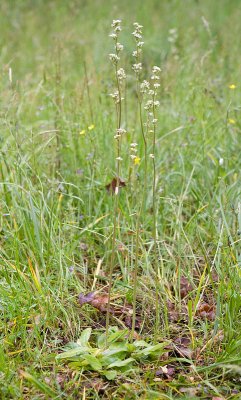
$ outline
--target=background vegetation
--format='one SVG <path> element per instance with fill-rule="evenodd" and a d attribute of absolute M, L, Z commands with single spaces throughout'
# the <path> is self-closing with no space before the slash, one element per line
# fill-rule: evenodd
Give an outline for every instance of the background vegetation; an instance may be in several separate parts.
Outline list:
<path fill-rule="evenodd" d="M 112 398 L 204 398 L 240 399 L 241 341 L 240 311 L 241 301 L 240 248 L 241 216 L 240 193 L 240 65 L 241 9 L 239 0 L 101 1 L 2 0 L 0 6 L 0 94 L 0 341 L 0 399 L 81 398 L 85 399 Z M 91 327 L 95 338 L 105 330 L 105 313 L 90 304 L 79 306 L 78 295 L 96 291 L 100 294 L 106 293 L 113 226 L 113 197 L 106 187 L 115 175 L 115 107 L 109 95 L 113 90 L 114 75 L 108 56 L 114 45 L 109 37 L 111 21 L 117 18 L 124 20 L 121 41 L 125 47 L 122 61 L 127 73 L 127 80 L 123 122 L 127 131 L 122 147 L 121 177 L 127 185 L 120 190 L 119 200 L 116 260 L 113 275 L 112 302 L 115 307 L 132 304 L 136 222 L 135 213 L 143 190 L 143 151 L 132 67 L 132 55 L 135 45 L 131 32 L 136 21 L 144 26 L 143 69 L 147 77 L 153 65 L 162 67 L 156 148 L 158 228 L 158 287 L 160 318 L 158 337 L 154 339 L 156 284 L 152 253 L 152 167 L 148 160 L 148 183 L 145 211 L 142 215 L 138 270 L 137 307 L 138 327 L 136 335 L 150 344 L 181 339 L 182 349 L 167 350 L 157 359 L 144 361 L 130 372 L 120 371 L 115 380 L 108 380 L 96 371 L 84 371 L 55 359 L 65 344 L 78 339 L 84 328 Z M 138 143 L 140 165 L 134 165 L 129 154 L 130 145 L 133 141 Z M 110 323 L 121 328 L 128 326 L 121 315 L 114 312 Z"/>

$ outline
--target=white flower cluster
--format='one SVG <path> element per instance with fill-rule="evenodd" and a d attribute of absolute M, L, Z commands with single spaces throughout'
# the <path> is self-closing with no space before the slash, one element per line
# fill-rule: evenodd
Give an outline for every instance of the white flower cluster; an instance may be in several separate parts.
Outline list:
<path fill-rule="evenodd" d="M 173 28 L 169 30 L 169 33 L 168 40 L 171 45 L 171 52 L 175 59 L 177 59 L 179 58 L 178 51 L 177 43 L 178 39 L 178 32 L 176 28 Z"/>
<path fill-rule="evenodd" d="M 151 80 L 156 81 L 158 81 L 160 78 L 159 74 L 161 71 L 162 70 L 158 67 L 156 66 L 154 66 L 152 70 L 152 73 Z"/>
<path fill-rule="evenodd" d="M 119 83 L 118 86 L 126 79 L 126 74 L 124 69 L 122 68 L 117 69 L 118 64 L 120 60 L 120 52 L 122 52 L 124 48 L 124 46 L 118 41 L 118 37 L 121 30 L 121 20 L 117 19 L 118 20 L 113 20 L 111 26 L 113 29 L 113 31 L 109 36 L 114 39 L 115 45 L 115 53 L 111 53 L 109 54 L 109 58 L 113 65 L 115 66 L 116 70 L 116 77 Z M 123 99 L 120 94 L 120 89 L 117 93 L 117 91 L 110 95 L 115 101 L 116 104 L 120 103 Z"/>
<path fill-rule="evenodd" d="M 149 90 L 150 86 L 150 83 L 146 80 L 144 80 L 140 85 L 140 89 L 141 93 L 145 93 Z"/>
<path fill-rule="evenodd" d="M 136 143 L 131 143 L 130 146 L 130 151 L 131 153 L 135 153 L 137 152 L 137 148 L 138 144 Z M 136 155 L 134 154 L 130 154 L 130 157 L 133 159 L 137 158 L 136 157 Z"/>
<path fill-rule="evenodd" d="M 118 104 L 125 98 L 121 97 L 120 96 L 119 91 L 116 90 L 115 92 L 110 94 L 110 97 L 112 97 L 116 105 L 117 104 Z"/>
<path fill-rule="evenodd" d="M 171 43 L 176 43 L 176 42 L 178 38 L 178 33 L 176 28 L 173 28 L 169 30 L 169 34 L 168 41 Z"/>
<path fill-rule="evenodd" d="M 135 73 L 138 74 L 141 72 L 142 68 L 142 63 L 134 63 L 132 67 Z"/>
<path fill-rule="evenodd" d="M 134 25 L 134 29 L 135 28 L 133 33 L 132 33 L 136 41 L 137 45 L 137 47 L 143 47 L 141 46 L 145 43 L 141 42 L 142 36 L 142 30 L 143 26 L 136 22 L 132 25 Z"/>
<path fill-rule="evenodd" d="M 113 32 L 111 32 L 109 36 L 115 41 L 115 47 L 116 53 L 114 54 L 109 54 L 109 57 L 113 64 L 116 66 L 119 60 L 119 54 L 122 50 L 123 52 L 124 46 L 120 43 L 118 41 L 118 37 L 121 30 L 121 20 L 117 19 L 119 20 L 113 20 L 111 27 L 113 28 Z"/>
<path fill-rule="evenodd" d="M 117 71 L 117 75 L 120 81 L 122 81 L 122 80 L 126 79 L 126 77 L 125 70 L 122 68 L 121 68 Z"/>
<path fill-rule="evenodd" d="M 117 54 L 111 53 L 110 55 L 109 53 L 109 58 L 111 62 L 115 65 L 117 65 L 119 60 L 120 60 L 120 57 L 117 56 Z"/>
<path fill-rule="evenodd" d="M 142 63 L 140 62 L 140 58 L 142 50 L 142 45 L 143 47 L 144 43 L 142 40 L 142 30 L 143 26 L 136 22 L 132 25 L 134 25 L 134 31 L 132 34 L 134 37 L 136 44 L 136 50 L 134 50 L 132 54 L 136 61 L 133 65 L 132 67 L 137 76 L 139 76 L 142 70 Z"/>
<path fill-rule="evenodd" d="M 157 100 L 148 100 L 146 103 L 146 104 L 144 108 L 147 110 L 153 110 L 151 109 L 156 108 L 160 106 L 160 102 Z"/>
<path fill-rule="evenodd" d="M 114 139 L 119 139 L 122 135 L 126 133 L 126 130 L 122 128 L 118 128 L 117 130 L 116 128 L 116 133 L 114 137 Z"/>
<path fill-rule="evenodd" d="M 123 45 L 118 42 L 117 42 L 115 46 L 117 54 L 118 53 L 120 52 L 123 51 L 124 47 Z"/>
<path fill-rule="evenodd" d="M 118 34 L 121 30 L 121 22 L 123 22 L 119 19 L 115 20 L 114 19 L 112 23 L 111 26 L 116 34 L 118 35 Z"/>

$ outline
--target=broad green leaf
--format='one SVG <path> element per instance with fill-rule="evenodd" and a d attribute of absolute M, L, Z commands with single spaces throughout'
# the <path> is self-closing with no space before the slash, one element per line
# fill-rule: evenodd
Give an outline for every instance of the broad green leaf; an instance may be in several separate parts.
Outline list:
<path fill-rule="evenodd" d="M 135 354 L 139 356 L 152 355 L 156 353 L 156 355 L 160 354 L 160 353 L 164 348 L 167 344 L 168 343 L 160 343 L 155 345 L 149 346 L 141 350 L 136 351 L 136 353 Z"/>
<path fill-rule="evenodd" d="M 112 335 L 109 335 L 108 339 L 108 343 L 110 343 L 118 341 L 124 337 L 128 334 L 128 329 L 123 329 L 125 330 L 120 330 L 111 334 Z"/>
<path fill-rule="evenodd" d="M 107 368 L 108 369 L 115 367 L 122 367 L 127 365 L 135 361 L 134 358 L 128 358 L 128 359 L 117 361 L 109 365 Z"/>
<path fill-rule="evenodd" d="M 63 353 L 57 355 L 56 358 L 57 360 L 66 359 L 72 358 L 77 356 L 82 355 L 85 353 L 89 353 L 90 350 L 89 347 L 79 347 L 81 346 L 74 348 L 63 352 Z"/>
<path fill-rule="evenodd" d="M 117 371 L 116 370 L 108 371 L 104 370 L 106 371 L 102 371 L 102 374 L 109 380 L 113 380 L 115 379 L 117 375 Z"/>
<path fill-rule="evenodd" d="M 127 352 L 128 350 L 128 346 L 123 342 L 119 343 L 115 343 L 109 346 L 109 348 L 101 352 L 103 356 L 108 355 L 115 354 L 121 352 Z"/>
<path fill-rule="evenodd" d="M 80 346 L 85 346 L 87 345 L 91 335 L 92 329 L 93 328 L 86 328 L 81 334 L 80 338 L 77 340 L 77 344 L 82 345 Z"/>
<path fill-rule="evenodd" d="M 143 340 L 138 340 L 140 341 L 136 341 L 132 344 L 136 347 L 148 347 L 148 343 Z"/>
<path fill-rule="evenodd" d="M 83 356 L 84 360 L 86 360 L 93 370 L 97 371 L 101 371 L 102 367 L 101 363 L 100 362 L 97 358 L 92 355 L 88 354 L 86 354 Z"/>

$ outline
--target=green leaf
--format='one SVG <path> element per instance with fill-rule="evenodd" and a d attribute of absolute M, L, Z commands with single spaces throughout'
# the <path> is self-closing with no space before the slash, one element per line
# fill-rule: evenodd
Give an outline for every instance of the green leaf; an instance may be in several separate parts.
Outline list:
<path fill-rule="evenodd" d="M 143 340 L 138 340 L 140 341 L 136 341 L 132 344 L 136 347 L 148 347 L 148 343 Z"/>
<path fill-rule="evenodd" d="M 128 358 L 128 359 L 117 361 L 109 365 L 107 368 L 108 369 L 115 367 L 122 367 L 127 365 L 135 361 L 135 359 L 133 358 Z"/>
<path fill-rule="evenodd" d="M 21 371 L 21 373 L 22 377 L 31 383 L 36 387 L 43 393 L 49 397 L 54 398 L 56 398 L 57 394 L 56 392 L 52 390 L 52 388 L 47 385 L 47 384 L 40 381 L 34 376 L 29 373 L 25 371 Z"/>
<path fill-rule="evenodd" d="M 102 370 L 102 366 L 100 362 L 95 356 L 88 354 L 87 354 L 83 356 L 84 360 L 86 360 L 93 370 L 97 371 L 101 371 Z"/>
<path fill-rule="evenodd" d="M 128 351 L 128 347 L 125 343 L 121 342 L 122 343 L 117 343 L 113 344 L 107 349 L 102 352 L 103 357 L 104 356 L 107 356 L 115 354 L 122 352 L 126 352 Z"/>
<path fill-rule="evenodd" d="M 109 332 L 107 343 L 111 345 L 114 341 L 115 342 L 119 341 L 128 334 L 128 329 L 120 330 L 117 327 L 113 326 L 115 327 L 110 327 Z M 106 344 L 106 332 L 98 337 L 97 342 L 99 348 L 104 348 Z"/>
<path fill-rule="evenodd" d="M 139 356 L 153 355 L 154 354 L 159 355 L 167 344 L 168 343 L 160 343 L 155 345 L 149 346 L 141 350 L 138 350 L 135 354 Z"/>
<path fill-rule="evenodd" d="M 75 357 L 83 354 L 90 351 L 90 348 L 88 347 L 83 347 L 79 346 L 79 347 L 74 348 L 63 352 L 63 353 L 57 355 L 56 358 L 58 360 L 67 359 Z"/>
<path fill-rule="evenodd" d="M 92 329 L 93 328 L 87 328 L 83 331 L 82 332 L 80 337 L 77 341 L 77 345 L 78 344 L 82 346 L 86 346 L 87 345 L 91 335 Z"/>
<path fill-rule="evenodd" d="M 117 371 L 116 370 L 108 371 L 104 370 L 103 372 L 102 370 L 102 374 L 109 380 L 113 380 L 115 379 L 117 375 Z"/>

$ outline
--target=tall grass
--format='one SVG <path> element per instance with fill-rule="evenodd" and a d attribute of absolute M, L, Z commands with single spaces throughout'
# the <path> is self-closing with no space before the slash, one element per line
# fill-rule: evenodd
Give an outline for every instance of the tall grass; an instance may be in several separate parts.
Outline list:
<path fill-rule="evenodd" d="M 133 305 L 132 336 L 140 319 L 140 328 L 138 335 L 151 343 L 176 336 L 183 332 L 191 335 L 193 350 L 201 352 L 202 364 L 196 366 L 195 385 L 206 386 L 214 397 L 213 386 L 223 397 L 234 396 L 231 391 L 237 389 L 240 370 L 240 229 L 240 54 L 239 50 L 240 12 L 237 1 L 214 1 L 158 2 L 96 1 L 83 3 L 80 8 L 76 1 L 47 2 L 41 0 L 34 2 L 0 2 L 1 39 L 0 126 L 0 338 L 0 397 L 4 399 L 40 398 L 42 394 L 70 398 L 80 398 L 80 384 L 90 378 L 55 363 L 54 356 L 68 341 L 77 340 L 84 327 L 94 326 L 96 334 L 103 329 L 106 317 L 90 306 L 80 308 L 77 301 L 78 294 L 95 290 L 109 293 L 108 308 L 122 300 Z M 186 367 L 181 370 L 173 383 L 160 383 L 145 369 L 135 375 L 135 384 L 130 381 L 117 389 L 114 383 L 106 388 L 105 397 L 150 398 L 155 390 L 173 399 L 184 384 L 181 375 L 186 375 Z M 109 95 L 115 79 L 118 88 L 119 78 L 106 56 L 112 51 L 109 36 L 109 22 L 117 16 L 124 20 L 121 42 L 126 46 L 120 60 L 127 78 L 120 91 L 125 99 L 115 115 L 113 101 Z M 156 95 L 161 107 L 151 110 L 159 124 L 145 127 L 147 94 L 141 92 L 141 80 L 151 75 L 153 65 L 161 66 L 160 90 Z M 187 277 L 194 290 L 188 296 L 188 314 L 184 324 L 170 322 L 168 300 L 181 310 L 181 278 Z M 135 75 L 132 68 L 134 43 L 130 34 L 132 24 L 138 20 L 145 28 L 145 44 L 141 58 L 142 68 L 141 75 Z M 214 321 L 195 319 L 199 304 L 205 300 L 206 293 L 212 293 L 216 308 Z M 126 186 L 118 189 L 118 196 L 109 194 L 105 187 L 115 177 L 126 181 Z M 120 325 L 124 322 L 108 313 L 106 325 Z M 86 385 L 85 395 L 98 398 L 97 389 Z M 120 140 L 113 138 L 118 128 L 127 130 Z M 130 147 L 135 142 L 139 151 L 131 153 L 140 159 L 130 158 Z M 178 396 L 186 396 L 180 390 Z"/>

